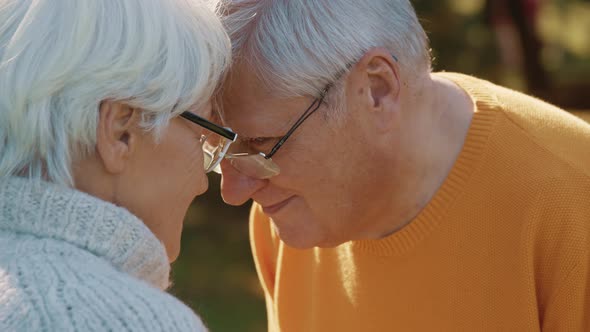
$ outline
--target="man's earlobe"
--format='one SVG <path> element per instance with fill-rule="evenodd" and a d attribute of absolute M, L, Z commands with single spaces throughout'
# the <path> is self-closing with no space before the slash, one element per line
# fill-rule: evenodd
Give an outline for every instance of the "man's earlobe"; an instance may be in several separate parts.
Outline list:
<path fill-rule="evenodd" d="M 96 147 L 97 157 L 101 160 L 106 171 L 114 174 L 122 172 L 125 168 L 128 160 L 133 152 L 136 137 L 135 132 L 139 116 L 138 111 L 120 102 L 104 101 L 100 105 L 97 129 L 97 136 Z"/>

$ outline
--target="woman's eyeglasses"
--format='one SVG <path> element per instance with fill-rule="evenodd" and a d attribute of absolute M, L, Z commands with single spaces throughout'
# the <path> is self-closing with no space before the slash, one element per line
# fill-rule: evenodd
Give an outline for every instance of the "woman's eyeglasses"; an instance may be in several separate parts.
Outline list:
<path fill-rule="evenodd" d="M 201 136 L 200 142 L 201 142 L 204 155 L 204 168 L 206 173 L 213 171 L 220 173 L 222 172 L 218 166 L 225 156 L 231 144 L 236 141 L 238 135 L 231 130 L 232 129 L 222 127 L 203 118 L 191 112 L 182 112 L 180 116 L 212 132 Z"/>

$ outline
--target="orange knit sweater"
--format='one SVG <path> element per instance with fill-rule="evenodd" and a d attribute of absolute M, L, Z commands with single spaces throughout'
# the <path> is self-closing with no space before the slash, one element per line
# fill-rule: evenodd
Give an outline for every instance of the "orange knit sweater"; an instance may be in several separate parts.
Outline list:
<path fill-rule="evenodd" d="M 438 74 L 455 82 L 472 96 L 476 108 L 464 147 L 450 174 L 433 199 L 408 226 L 384 239 L 352 242 L 330 249 L 295 250 L 282 243 L 273 232 L 268 219 L 256 204 L 251 212 L 251 242 L 257 270 L 266 296 L 269 331 L 472 331 L 590 331 L 590 125 L 557 108 L 522 94 L 465 75 L 444 73 Z"/>

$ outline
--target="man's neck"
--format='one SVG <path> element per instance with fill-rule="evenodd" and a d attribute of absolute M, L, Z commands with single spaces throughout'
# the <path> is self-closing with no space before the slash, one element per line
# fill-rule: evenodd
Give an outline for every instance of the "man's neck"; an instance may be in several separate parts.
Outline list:
<path fill-rule="evenodd" d="M 416 95 L 408 96 L 408 106 L 404 111 L 403 123 L 401 127 L 403 131 L 400 137 L 402 151 L 395 151 L 398 155 L 395 174 L 390 176 L 396 177 L 391 203 L 385 208 L 380 210 L 380 215 L 375 217 L 380 221 L 371 237 L 376 238 L 384 237 L 397 231 L 410 223 L 428 204 L 440 188 L 450 172 L 462 149 L 473 115 L 474 107 L 473 102 L 467 93 L 450 81 L 432 75 Z"/>

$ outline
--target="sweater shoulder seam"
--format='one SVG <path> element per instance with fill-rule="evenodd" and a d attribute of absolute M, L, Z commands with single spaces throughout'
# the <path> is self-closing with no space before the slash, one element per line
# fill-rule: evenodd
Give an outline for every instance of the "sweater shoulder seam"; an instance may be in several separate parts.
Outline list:
<path fill-rule="evenodd" d="M 501 104 L 502 109 L 502 113 L 510 123 L 517 127 L 531 142 L 544 151 L 552 156 L 560 162 L 565 165 L 569 168 L 577 172 L 582 174 L 586 179 L 590 181 L 590 171 L 587 171 L 574 164 L 556 153 L 553 150 L 542 144 L 538 141 L 538 137 L 531 133 L 519 123 L 513 119 L 511 115 L 505 109 L 504 104 Z"/>

